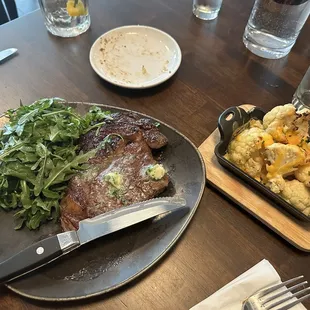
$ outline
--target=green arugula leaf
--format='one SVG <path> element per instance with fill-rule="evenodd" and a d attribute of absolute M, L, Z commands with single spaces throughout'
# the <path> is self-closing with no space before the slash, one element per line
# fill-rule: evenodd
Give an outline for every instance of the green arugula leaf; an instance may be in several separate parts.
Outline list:
<path fill-rule="evenodd" d="M 38 143 L 36 146 L 36 150 L 37 154 L 41 157 L 42 160 L 41 163 L 34 185 L 34 194 L 35 196 L 39 196 L 40 192 L 42 191 L 46 166 L 47 158 L 47 157 L 49 154 L 49 152 L 45 145 L 41 144 L 43 143 Z"/>
<path fill-rule="evenodd" d="M 66 174 L 70 174 L 72 173 L 72 169 L 77 169 L 79 165 L 87 162 L 91 157 L 95 156 L 97 150 L 95 149 L 83 154 L 81 154 L 75 157 L 73 161 L 63 163 L 62 165 L 59 161 L 59 163 L 55 168 L 55 169 L 51 174 L 47 180 L 46 180 L 44 185 L 44 189 L 46 189 L 52 185 L 60 183 L 62 183 Z"/>
<path fill-rule="evenodd" d="M 42 192 L 44 196 L 48 198 L 58 199 L 62 196 L 60 194 L 51 190 L 47 189 L 43 189 L 43 191 Z"/>
<path fill-rule="evenodd" d="M 31 170 L 36 170 L 40 164 L 43 159 L 41 158 L 39 158 L 35 164 L 31 167 Z"/>
<path fill-rule="evenodd" d="M 35 109 L 27 113 L 20 117 L 17 123 L 19 125 L 23 125 L 27 122 L 29 121 L 33 121 L 34 117 L 39 111 L 39 109 Z"/>
<path fill-rule="evenodd" d="M 28 209 L 32 207 L 32 202 L 30 198 L 30 190 L 28 186 L 26 181 L 25 180 L 21 180 L 20 182 L 21 188 L 22 191 L 20 196 L 20 200 L 22 204 L 24 209 Z"/>
<path fill-rule="evenodd" d="M 49 140 L 53 142 L 54 142 L 56 137 L 61 133 L 61 129 L 58 129 L 60 128 L 56 125 L 52 127 L 51 126 L 51 131 L 49 136 Z"/>
<path fill-rule="evenodd" d="M 29 220 L 29 221 L 26 222 L 27 227 L 30 229 L 34 229 L 38 228 L 43 221 L 47 218 L 38 211 L 34 214 L 33 214 Z"/>
<path fill-rule="evenodd" d="M 14 145 L 15 146 L 9 147 L 6 149 L 0 150 L 0 161 L 3 160 L 12 153 L 20 149 L 25 143 L 20 141 L 21 142 L 19 142 Z"/>
<path fill-rule="evenodd" d="M 101 126 L 107 121 L 113 119 L 110 111 L 102 111 L 99 106 L 93 107 L 83 116 L 76 113 L 74 109 L 65 105 L 65 100 L 60 98 L 43 98 L 27 106 L 20 104 L 20 108 L 8 110 L 4 115 L 10 120 L 0 131 L 0 208 L 7 210 L 15 209 L 14 218 L 16 222 L 15 229 L 21 229 L 24 225 L 30 229 L 36 229 L 42 224 L 50 220 L 58 221 L 60 213 L 60 200 L 63 196 L 71 177 L 80 171 L 87 168 L 87 161 L 96 154 L 97 150 L 78 154 L 78 140 L 81 135 L 93 129 L 99 131 Z M 101 147 L 110 142 L 111 134 L 103 143 Z"/>
<path fill-rule="evenodd" d="M 25 165 L 24 165 L 17 161 L 13 162 L 8 162 L 5 166 L 2 172 L 4 176 L 12 176 L 18 178 L 18 179 L 27 181 L 33 184 L 34 186 L 36 178 L 35 174 L 31 171 L 31 168 L 30 168 Z"/>

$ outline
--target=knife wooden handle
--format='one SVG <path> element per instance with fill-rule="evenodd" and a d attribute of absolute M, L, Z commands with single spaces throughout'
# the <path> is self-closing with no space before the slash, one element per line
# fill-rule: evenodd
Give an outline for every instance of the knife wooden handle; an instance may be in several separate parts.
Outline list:
<path fill-rule="evenodd" d="M 0 264 L 0 283 L 4 283 L 30 271 L 41 266 L 58 257 L 63 254 L 57 235 L 50 237 L 36 243 L 23 250 Z"/>

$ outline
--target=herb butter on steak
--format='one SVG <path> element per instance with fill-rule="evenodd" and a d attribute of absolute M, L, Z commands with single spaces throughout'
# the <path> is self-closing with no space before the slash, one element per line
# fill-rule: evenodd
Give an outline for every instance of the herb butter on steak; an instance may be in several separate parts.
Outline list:
<path fill-rule="evenodd" d="M 158 129 L 150 119 L 142 118 L 137 114 L 129 112 L 110 114 L 113 119 L 108 121 L 98 129 L 92 130 L 80 138 L 80 149 L 85 152 L 95 148 L 99 149 L 95 157 L 89 159 L 89 168 L 76 175 L 70 180 L 66 194 L 61 203 L 61 224 L 64 231 L 78 229 L 78 222 L 84 219 L 90 218 L 123 206 L 153 198 L 163 192 L 168 185 L 169 179 L 162 166 L 153 158 L 152 149 L 159 149 L 167 144 L 168 140 Z"/>

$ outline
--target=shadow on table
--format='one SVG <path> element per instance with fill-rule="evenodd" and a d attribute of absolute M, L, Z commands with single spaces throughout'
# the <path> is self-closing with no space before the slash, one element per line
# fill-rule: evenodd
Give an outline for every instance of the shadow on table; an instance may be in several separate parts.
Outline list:
<path fill-rule="evenodd" d="M 116 94 L 122 96 L 130 97 L 132 98 L 149 97 L 166 90 L 171 87 L 171 85 L 175 82 L 178 77 L 178 72 L 176 72 L 171 78 L 161 84 L 158 85 L 153 87 L 142 89 L 131 89 L 117 86 L 112 84 L 97 76 L 98 81 L 103 87 Z"/>

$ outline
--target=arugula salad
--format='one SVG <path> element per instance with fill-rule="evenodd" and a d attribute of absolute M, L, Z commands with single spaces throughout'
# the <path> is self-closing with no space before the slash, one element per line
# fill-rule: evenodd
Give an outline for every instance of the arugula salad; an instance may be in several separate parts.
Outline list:
<path fill-rule="evenodd" d="M 88 159 L 94 156 L 97 150 L 92 150 L 86 153 L 78 152 L 78 138 L 93 128 L 99 128 L 108 119 L 112 119 L 109 111 L 103 111 L 98 107 L 92 107 L 86 115 L 82 116 L 76 113 L 74 109 L 65 105 L 65 100 L 58 98 L 46 98 L 37 101 L 28 106 L 21 105 L 19 108 L 5 112 L 4 116 L 9 120 L 0 131 L 0 207 L 7 211 L 14 209 L 16 211 L 14 215 L 16 222 L 15 229 L 20 229 L 25 225 L 30 229 L 36 229 L 42 224 L 51 220 L 57 221 L 60 215 L 60 207 L 59 203 L 67 186 L 69 179 L 77 172 L 86 168 Z"/>

